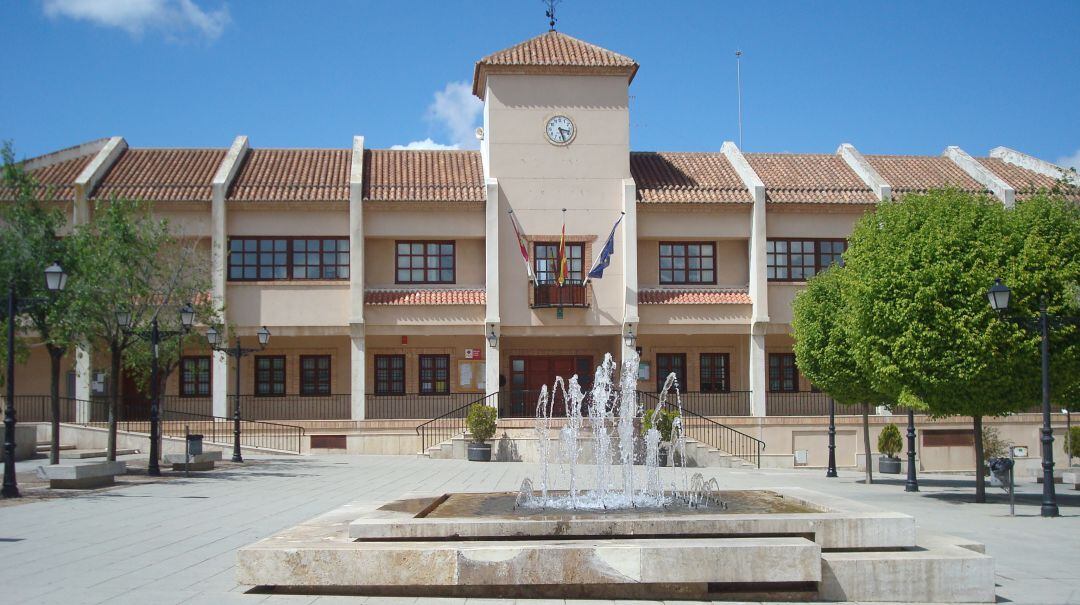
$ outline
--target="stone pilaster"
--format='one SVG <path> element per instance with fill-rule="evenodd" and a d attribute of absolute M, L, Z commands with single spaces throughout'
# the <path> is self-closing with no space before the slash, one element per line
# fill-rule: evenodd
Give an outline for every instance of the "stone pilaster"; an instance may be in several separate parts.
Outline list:
<path fill-rule="evenodd" d="M 362 201 L 363 192 L 364 136 L 354 136 L 350 172 L 349 226 L 350 248 L 350 313 L 349 317 L 351 338 L 351 419 L 360 420 L 365 419 L 366 369 L 366 352 L 364 314 L 364 227 Z"/>
<path fill-rule="evenodd" d="M 499 257 L 499 222 L 502 217 L 499 200 L 500 191 L 497 179 L 487 178 L 485 184 L 486 195 L 485 220 L 485 277 L 486 301 L 484 337 L 486 341 L 491 332 L 500 337 Z M 487 345 L 485 360 L 485 394 L 492 395 L 499 391 L 500 346 L 496 339 L 496 346 Z M 492 401 L 493 406 L 497 403 Z"/>

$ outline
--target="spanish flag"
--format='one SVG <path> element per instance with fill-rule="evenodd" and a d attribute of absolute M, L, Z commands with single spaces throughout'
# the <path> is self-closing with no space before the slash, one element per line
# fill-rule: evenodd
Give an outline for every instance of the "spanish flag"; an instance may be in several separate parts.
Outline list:
<path fill-rule="evenodd" d="M 509 209 L 509 214 L 510 220 L 515 232 L 520 251 L 526 267 L 529 280 L 534 280 L 531 261 L 528 249 L 528 242 L 524 236 L 512 209 Z"/>
<path fill-rule="evenodd" d="M 558 251 L 557 266 L 557 275 L 556 280 L 558 285 L 562 286 L 567 276 L 568 263 L 567 263 L 565 239 L 565 216 L 566 208 L 562 209 L 563 215 L 563 221 L 561 234 Z"/>

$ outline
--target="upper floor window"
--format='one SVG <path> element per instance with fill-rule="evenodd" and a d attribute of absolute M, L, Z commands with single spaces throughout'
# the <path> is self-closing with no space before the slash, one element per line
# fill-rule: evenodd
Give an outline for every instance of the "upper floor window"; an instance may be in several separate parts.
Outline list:
<path fill-rule="evenodd" d="M 451 241 L 397 241 L 396 246 L 396 284 L 450 284 L 455 282 L 455 243 Z"/>
<path fill-rule="evenodd" d="M 349 279 L 349 238 L 308 238 L 238 237 L 229 239 L 228 277 L 230 281 L 329 279 Z"/>
<path fill-rule="evenodd" d="M 769 280 L 780 281 L 803 281 L 835 264 L 842 262 L 841 255 L 846 250 L 847 242 L 843 239 L 768 239 L 767 244 L 767 276 Z"/>
<path fill-rule="evenodd" d="M 207 356 L 183 356 L 180 362 L 180 395 L 184 397 L 205 397 L 210 395 L 211 387 L 211 358 Z"/>
<path fill-rule="evenodd" d="M 300 395 L 331 395 L 331 355 L 300 355 Z"/>
<path fill-rule="evenodd" d="M 799 390 L 799 376 L 794 353 L 771 353 L 768 357 L 769 392 L 795 392 Z"/>
<path fill-rule="evenodd" d="M 715 245 L 709 242 L 659 242 L 659 284 L 716 284 Z"/>
<path fill-rule="evenodd" d="M 558 263 L 559 242 L 536 242 L 534 250 L 534 266 L 536 279 L 538 284 L 551 284 L 556 283 L 559 270 Z M 579 284 L 584 280 L 583 267 L 584 243 L 566 243 L 567 272 L 566 281 Z"/>

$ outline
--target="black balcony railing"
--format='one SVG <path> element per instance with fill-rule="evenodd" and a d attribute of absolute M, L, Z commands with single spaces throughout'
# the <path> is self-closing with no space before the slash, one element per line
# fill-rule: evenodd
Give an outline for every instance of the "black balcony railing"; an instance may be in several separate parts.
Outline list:
<path fill-rule="evenodd" d="M 466 433 L 466 423 L 469 407 L 475 403 L 482 403 L 491 405 L 498 394 L 492 394 L 484 397 L 478 394 L 471 394 L 472 400 L 467 403 L 445 412 L 417 426 L 416 430 L 421 446 L 420 453 L 426 453 L 428 449 L 462 434 Z"/>
<path fill-rule="evenodd" d="M 534 291 L 532 307 L 537 308 L 568 307 L 588 307 L 587 289 L 581 280 L 564 280 L 562 286 L 554 282 L 540 281 L 533 284 Z"/>

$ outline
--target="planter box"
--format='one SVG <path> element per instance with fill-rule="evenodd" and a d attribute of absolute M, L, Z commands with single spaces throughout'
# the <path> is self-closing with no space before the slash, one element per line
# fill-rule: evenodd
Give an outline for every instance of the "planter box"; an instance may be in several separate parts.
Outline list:
<path fill-rule="evenodd" d="M 901 460 L 898 458 L 892 458 L 884 456 L 879 458 L 879 472 L 882 474 L 901 474 Z"/>
<path fill-rule="evenodd" d="M 491 459 L 491 445 L 486 443 L 482 444 L 473 443 L 469 443 L 467 450 L 468 461 L 476 461 L 489 462 Z"/>

